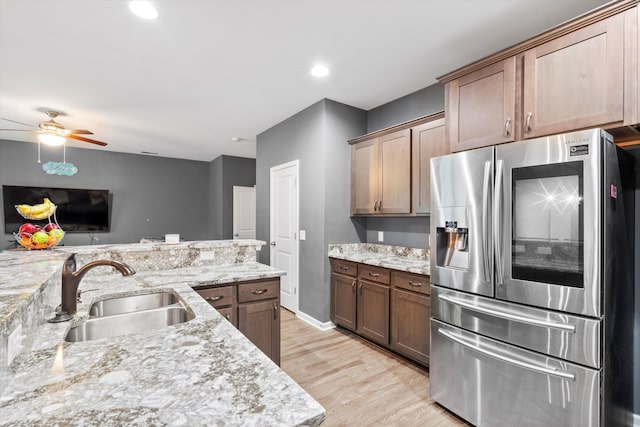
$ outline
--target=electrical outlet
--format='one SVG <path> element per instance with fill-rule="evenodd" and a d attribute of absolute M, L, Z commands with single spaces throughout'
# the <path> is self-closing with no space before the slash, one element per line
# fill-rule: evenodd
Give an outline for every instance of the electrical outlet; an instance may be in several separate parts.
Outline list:
<path fill-rule="evenodd" d="M 22 335 L 22 324 L 19 324 L 9 336 L 7 342 L 7 366 L 9 366 L 17 355 L 19 354 L 23 347 L 22 343 L 25 336 Z"/>
<path fill-rule="evenodd" d="M 384 240 L 384 232 L 382 231 L 378 231 L 378 240 L 379 242 L 383 242 Z"/>
<path fill-rule="evenodd" d="M 300 230 L 299 233 L 299 237 L 301 241 L 306 240 L 306 230 Z"/>

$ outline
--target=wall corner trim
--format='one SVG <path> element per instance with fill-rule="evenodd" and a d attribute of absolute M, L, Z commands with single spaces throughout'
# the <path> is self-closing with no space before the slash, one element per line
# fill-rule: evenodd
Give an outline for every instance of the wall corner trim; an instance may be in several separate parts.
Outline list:
<path fill-rule="evenodd" d="M 300 319 L 322 331 L 326 331 L 335 328 L 335 325 L 329 321 L 324 323 L 319 321 L 313 317 L 301 311 L 297 311 L 299 312 L 295 315 Z"/>

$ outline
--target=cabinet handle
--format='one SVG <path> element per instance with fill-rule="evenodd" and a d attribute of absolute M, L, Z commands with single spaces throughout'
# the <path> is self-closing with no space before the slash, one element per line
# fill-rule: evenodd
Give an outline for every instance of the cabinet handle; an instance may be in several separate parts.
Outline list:
<path fill-rule="evenodd" d="M 351 287 L 352 285 L 352 292 L 356 292 L 355 291 L 356 280 L 353 281 Z"/>
<path fill-rule="evenodd" d="M 525 130 L 528 134 L 532 130 L 530 125 L 531 123 L 532 114 L 530 111 L 527 115 Z"/>
<path fill-rule="evenodd" d="M 375 273 L 369 272 L 369 274 L 371 277 L 375 277 L 375 278 L 379 277 L 379 273 Z"/>
<path fill-rule="evenodd" d="M 374 211 L 377 211 L 378 209 L 378 200 L 374 200 Z"/>
<path fill-rule="evenodd" d="M 225 297 L 222 295 L 217 295 L 219 296 L 211 297 L 206 297 L 205 300 L 213 302 L 221 300 L 221 299 Z"/>
<path fill-rule="evenodd" d="M 511 117 L 507 118 L 505 126 L 505 136 L 510 136 L 510 133 L 509 128 L 510 130 Z"/>
<path fill-rule="evenodd" d="M 409 281 L 409 285 L 417 287 L 422 287 L 422 283 L 421 282 L 417 282 Z"/>
<path fill-rule="evenodd" d="M 378 200 L 378 211 L 381 211 L 382 209 L 382 200 L 380 200 L 382 199 Z"/>
<path fill-rule="evenodd" d="M 340 265 L 340 269 L 346 271 L 350 270 L 349 269 L 349 267 L 341 266 Z"/>
<path fill-rule="evenodd" d="M 360 282 L 359 286 L 359 290 L 361 296 L 362 294 L 362 282 Z"/>
<path fill-rule="evenodd" d="M 273 310 L 274 308 L 274 320 L 277 320 L 277 314 L 278 308 L 277 304 L 274 303 Z"/>
<path fill-rule="evenodd" d="M 251 293 L 255 295 L 260 295 L 268 291 L 266 290 L 268 289 L 264 289 L 260 290 L 252 290 Z"/>
<path fill-rule="evenodd" d="M 225 315 L 226 319 L 230 321 L 230 314 L 229 313 L 225 313 L 227 314 Z"/>

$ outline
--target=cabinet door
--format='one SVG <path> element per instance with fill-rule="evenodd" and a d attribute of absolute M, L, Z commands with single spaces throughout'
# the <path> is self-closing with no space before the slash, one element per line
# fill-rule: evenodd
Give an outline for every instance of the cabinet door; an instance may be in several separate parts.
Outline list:
<path fill-rule="evenodd" d="M 236 312 L 235 307 L 226 307 L 224 308 L 218 308 L 217 311 L 226 319 L 233 325 L 237 327 L 237 325 Z"/>
<path fill-rule="evenodd" d="M 351 164 L 351 215 L 375 213 L 379 192 L 379 150 L 376 138 L 355 144 L 351 148 L 352 155 Z"/>
<path fill-rule="evenodd" d="M 385 346 L 389 345 L 389 287 L 387 286 L 366 281 L 360 280 L 358 284 L 357 313 L 357 327 L 356 332 L 361 335 Z"/>
<path fill-rule="evenodd" d="M 379 177 L 380 181 L 379 188 L 380 188 L 377 211 L 380 213 L 397 214 L 410 214 L 411 204 L 411 145 L 410 128 L 379 137 L 380 155 L 380 173 Z"/>
<path fill-rule="evenodd" d="M 624 114 L 624 64 L 623 60 L 624 16 L 619 14 L 598 22 L 524 52 L 524 96 L 523 103 L 524 137 L 528 138 L 559 133 L 582 128 L 594 127 L 623 121 Z"/>
<path fill-rule="evenodd" d="M 450 152 L 448 144 L 446 143 L 445 132 L 444 119 L 440 119 L 411 128 L 412 148 L 412 213 L 430 213 L 430 158 L 444 155 Z"/>
<path fill-rule="evenodd" d="M 331 320 L 333 323 L 354 331 L 356 330 L 356 280 L 355 278 L 333 273 L 331 277 L 330 315 Z"/>
<path fill-rule="evenodd" d="M 515 140 L 514 127 L 515 123 L 516 75 L 516 58 L 512 57 L 488 66 L 445 84 L 445 120 L 447 124 L 448 138 L 451 152 L 461 151 L 479 147 L 508 142 Z"/>
<path fill-rule="evenodd" d="M 390 348 L 416 361 L 428 366 L 429 362 L 430 348 L 430 298 L 427 296 L 393 288 L 391 298 L 391 325 Z"/>
<path fill-rule="evenodd" d="M 280 308 L 278 299 L 257 302 L 238 305 L 238 329 L 253 343 L 277 364 L 280 365 Z"/>

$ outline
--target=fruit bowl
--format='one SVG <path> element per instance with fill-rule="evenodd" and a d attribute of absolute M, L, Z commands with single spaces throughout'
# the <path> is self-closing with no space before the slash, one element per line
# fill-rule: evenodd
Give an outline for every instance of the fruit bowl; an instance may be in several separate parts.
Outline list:
<path fill-rule="evenodd" d="M 23 224 L 20 231 L 17 233 L 13 233 L 14 237 L 20 246 L 30 250 L 37 250 L 50 248 L 59 244 L 66 233 L 56 225 L 50 223 L 47 225 L 52 227 L 46 230 L 31 224 Z"/>

